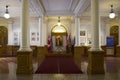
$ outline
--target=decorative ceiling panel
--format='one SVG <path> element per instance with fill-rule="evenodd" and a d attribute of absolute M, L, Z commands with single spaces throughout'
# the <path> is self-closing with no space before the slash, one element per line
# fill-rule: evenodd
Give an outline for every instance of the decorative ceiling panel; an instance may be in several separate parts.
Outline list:
<path fill-rule="evenodd" d="M 68 15 L 66 14 L 70 15 L 74 13 L 73 12 L 77 5 L 80 0 L 40 0 L 40 1 L 42 4 L 45 10 L 47 15 L 52 15 L 50 14 L 57 15 Z"/>

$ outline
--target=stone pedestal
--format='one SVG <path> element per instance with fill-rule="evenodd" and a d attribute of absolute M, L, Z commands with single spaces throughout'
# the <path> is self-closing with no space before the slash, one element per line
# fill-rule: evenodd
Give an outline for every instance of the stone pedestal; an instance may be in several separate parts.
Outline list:
<path fill-rule="evenodd" d="M 116 56 L 119 57 L 120 57 L 120 46 L 117 46 L 116 49 Z"/>
<path fill-rule="evenodd" d="M 32 51 L 18 51 L 17 54 L 17 74 L 32 74 L 33 72 L 33 66 L 32 63 L 33 65 L 32 60 Z"/>
<path fill-rule="evenodd" d="M 38 50 L 37 48 L 37 55 L 42 54 L 46 55 L 47 53 L 48 55 L 48 51 L 47 46 L 37 46 Z"/>
<path fill-rule="evenodd" d="M 47 54 L 46 47 L 42 46 L 37 46 L 37 56 L 38 62 L 39 64 L 37 65 L 40 65 L 44 59 L 46 54 Z"/>
<path fill-rule="evenodd" d="M 88 74 L 103 74 L 104 72 L 104 51 L 88 51 L 88 66 L 87 70 Z"/>
<path fill-rule="evenodd" d="M 81 68 L 81 58 L 84 53 L 84 47 L 80 46 L 75 46 L 74 49 L 74 60 L 78 67 Z"/>

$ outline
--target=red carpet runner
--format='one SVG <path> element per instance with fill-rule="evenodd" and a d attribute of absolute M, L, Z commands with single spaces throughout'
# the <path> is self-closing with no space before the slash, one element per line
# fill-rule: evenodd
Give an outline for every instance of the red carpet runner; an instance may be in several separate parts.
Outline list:
<path fill-rule="evenodd" d="M 58 56 L 54 57 L 55 56 L 48 56 L 50 57 L 46 57 L 42 64 L 41 64 L 35 73 L 38 74 L 54 74 L 58 73 L 65 74 L 81 74 L 82 72 L 83 71 L 79 70 L 80 69 L 76 66 L 72 57 L 59 56 L 58 58 Z"/>

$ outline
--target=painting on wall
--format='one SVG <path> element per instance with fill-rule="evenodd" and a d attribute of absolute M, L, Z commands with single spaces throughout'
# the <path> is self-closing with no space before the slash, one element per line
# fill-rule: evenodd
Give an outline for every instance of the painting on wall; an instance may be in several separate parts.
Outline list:
<path fill-rule="evenodd" d="M 87 35 L 86 30 L 81 30 L 80 33 L 80 45 L 82 45 L 82 46 L 86 45 L 87 41 L 86 42 L 87 37 L 86 33 Z"/>
<path fill-rule="evenodd" d="M 36 33 L 35 32 L 31 32 L 31 42 L 35 42 L 36 40 Z"/>
<path fill-rule="evenodd" d="M 86 36 L 86 31 L 85 30 L 81 30 L 80 32 L 80 36 Z"/>
<path fill-rule="evenodd" d="M 13 39 L 14 41 L 14 45 L 19 45 L 19 32 L 14 32 L 13 34 L 14 38 Z"/>
<path fill-rule="evenodd" d="M 80 37 L 80 43 L 83 47 L 85 45 L 86 41 L 86 37 Z"/>
<path fill-rule="evenodd" d="M 63 46 L 63 37 L 61 35 L 57 35 L 59 36 L 56 36 L 56 46 Z"/>

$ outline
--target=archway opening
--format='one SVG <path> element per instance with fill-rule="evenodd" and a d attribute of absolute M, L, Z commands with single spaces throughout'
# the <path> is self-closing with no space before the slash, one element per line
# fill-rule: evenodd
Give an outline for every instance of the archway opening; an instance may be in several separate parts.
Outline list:
<path fill-rule="evenodd" d="M 52 27 L 51 32 L 51 46 L 49 46 L 53 49 L 51 49 L 53 53 L 66 53 L 67 49 L 66 50 L 67 42 L 67 33 L 68 35 L 66 27 L 63 25 L 57 26 L 59 25 L 56 25 Z"/>

